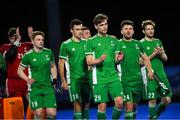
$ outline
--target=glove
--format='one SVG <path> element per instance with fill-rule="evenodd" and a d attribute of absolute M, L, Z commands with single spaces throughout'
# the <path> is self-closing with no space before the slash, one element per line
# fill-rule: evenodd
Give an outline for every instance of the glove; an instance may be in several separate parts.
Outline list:
<path fill-rule="evenodd" d="M 51 81 L 52 85 L 56 91 L 57 93 L 62 94 L 63 92 L 61 86 L 60 88 L 57 80 L 58 79 L 53 79 L 52 83 Z"/>

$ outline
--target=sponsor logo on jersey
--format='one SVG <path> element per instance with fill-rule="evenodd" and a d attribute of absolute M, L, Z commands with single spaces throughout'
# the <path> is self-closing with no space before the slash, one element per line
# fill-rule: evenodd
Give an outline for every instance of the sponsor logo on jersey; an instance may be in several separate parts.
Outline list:
<path fill-rule="evenodd" d="M 46 60 L 50 60 L 50 59 L 48 55 L 44 56 L 46 57 Z"/>
<path fill-rule="evenodd" d="M 138 45 L 139 44 L 135 44 L 136 49 L 140 49 Z"/>
<path fill-rule="evenodd" d="M 151 48 L 149 46 L 145 49 L 149 50 Z"/>
<path fill-rule="evenodd" d="M 159 47 L 161 46 L 157 43 L 156 46 Z"/>
<path fill-rule="evenodd" d="M 73 48 L 72 47 L 72 51 L 75 51 L 77 49 Z"/>
<path fill-rule="evenodd" d="M 33 62 L 36 62 L 38 60 L 35 58 L 33 58 Z"/>
<path fill-rule="evenodd" d="M 122 46 L 122 48 L 126 48 L 126 46 Z"/>
<path fill-rule="evenodd" d="M 111 46 L 115 46 L 114 43 L 114 41 L 111 41 Z"/>

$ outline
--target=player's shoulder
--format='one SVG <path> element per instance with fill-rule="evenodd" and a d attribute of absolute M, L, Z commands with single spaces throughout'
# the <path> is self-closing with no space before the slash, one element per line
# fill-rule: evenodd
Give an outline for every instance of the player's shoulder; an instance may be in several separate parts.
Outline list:
<path fill-rule="evenodd" d="M 72 42 L 72 39 L 68 38 L 70 39 L 68 39 L 61 44 L 68 44 Z"/>
<path fill-rule="evenodd" d="M 123 43 L 123 39 L 121 37 L 119 40 L 118 38 L 118 43 L 122 43 L 121 44 Z"/>
<path fill-rule="evenodd" d="M 99 36 L 95 35 L 91 37 L 90 37 L 87 42 L 89 45 L 89 43 L 92 44 L 96 43 L 97 39 L 98 41 L 98 37 Z"/>
<path fill-rule="evenodd" d="M 48 48 L 45 48 L 44 46 L 43 51 L 48 52 L 52 52 L 52 50 Z"/>
<path fill-rule="evenodd" d="M 155 41 L 162 41 L 160 39 L 156 38 L 152 39 Z"/>
<path fill-rule="evenodd" d="M 89 39 L 81 39 L 81 42 L 86 43 L 88 40 Z"/>
<path fill-rule="evenodd" d="M 123 41 L 122 37 L 121 39 L 117 40 L 121 42 L 122 41 Z"/>
<path fill-rule="evenodd" d="M 97 39 L 98 36 L 96 35 L 93 36 L 88 39 L 91 40 Z"/>
<path fill-rule="evenodd" d="M 12 44 L 2 44 L 0 47 L 3 48 L 8 47 Z"/>
<path fill-rule="evenodd" d="M 140 41 L 141 43 L 146 41 L 145 40 L 143 37 Z"/>
<path fill-rule="evenodd" d="M 110 40 L 118 41 L 118 38 L 114 35 L 108 35 L 108 38 L 112 39 Z"/>
<path fill-rule="evenodd" d="M 25 55 L 29 55 L 33 53 L 33 49 L 31 49 L 25 53 Z"/>
<path fill-rule="evenodd" d="M 137 43 L 141 41 L 140 40 L 134 39 L 131 40 L 135 42 Z"/>

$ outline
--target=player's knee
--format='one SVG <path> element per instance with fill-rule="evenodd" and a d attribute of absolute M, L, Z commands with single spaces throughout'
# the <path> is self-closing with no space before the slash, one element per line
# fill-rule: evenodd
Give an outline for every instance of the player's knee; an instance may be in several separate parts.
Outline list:
<path fill-rule="evenodd" d="M 103 112 L 107 111 L 106 110 L 106 103 L 100 103 L 98 106 L 98 111 Z"/>
<path fill-rule="evenodd" d="M 133 106 L 134 108 L 133 103 L 129 102 L 128 102 L 125 104 L 126 112 L 134 111 L 133 110 Z"/>
<path fill-rule="evenodd" d="M 37 119 L 41 119 L 42 117 L 42 113 L 40 112 L 36 112 L 35 115 L 36 120 Z"/>
<path fill-rule="evenodd" d="M 51 113 L 47 113 L 47 118 L 50 119 L 55 119 L 56 117 L 56 112 L 49 112 Z"/>
<path fill-rule="evenodd" d="M 56 115 L 47 115 L 47 119 L 55 119 L 56 117 Z"/>
<path fill-rule="evenodd" d="M 115 106 L 120 109 L 123 108 L 123 98 L 121 97 L 117 97 L 115 100 Z"/>
<path fill-rule="evenodd" d="M 156 100 L 149 100 L 148 104 L 149 102 L 149 106 L 152 106 L 156 105 Z"/>
<path fill-rule="evenodd" d="M 171 103 L 171 98 L 169 97 L 163 97 L 162 100 L 162 102 L 166 104 L 166 105 Z"/>

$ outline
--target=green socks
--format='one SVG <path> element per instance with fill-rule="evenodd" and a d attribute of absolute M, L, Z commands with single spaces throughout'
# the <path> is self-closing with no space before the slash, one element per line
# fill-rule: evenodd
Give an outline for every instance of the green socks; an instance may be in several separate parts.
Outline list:
<path fill-rule="evenodd" d="M 82 113 L 80 112 L 74 112 L 74 116 L 73 119 L 78 120 L 82 120 Z"/>
<path fill-rule="evenodd" d="M 133 120 L 134 119 L 133 114 L 133 112 L 131 111 L 129 112 L 125 112 L 125 119 Z"/>
<path fill-rule="evenodd" d="M 82 118 L 83 116 L 83 120 L 88 120 L 89 118 L 89 111 L 90 110 L 86 109 L 83 111 Z"/>
<path fill-rule="evenodd" d="M 133 118 L 136 119 L 136 113 L 137 115 L 136 107 L 133 111 Z"/>
<path fill-rule="evenodd" d="M 119 119 L 122 112 L 122 109 L 120 109 L 116 107 L 114 107 L 113 110 L 112 115 L 112 119 L 114 119 L 118 120 Z"/>
<path fill-rule="evenodd" d="M 149 119 L 156 119 L 157 118 L 156 113 L 156 105 L 149 105 L 148 112 L 149 110 Z"/>
<path fill-rule="evenodd" d="M 167 106 L 166 104 L 161 102 L 161 103 L 158 104 L 157 109 L 157 117 L 159 117 L 162 112 L 164 112 Z"/>
<path fill-rule="evenodd" d="M 106 119 L 106 115 L 105 112 L 102 112 L 98 111 L 97 115 L 97 119 L 102 120 L 102 119 Z"/>

